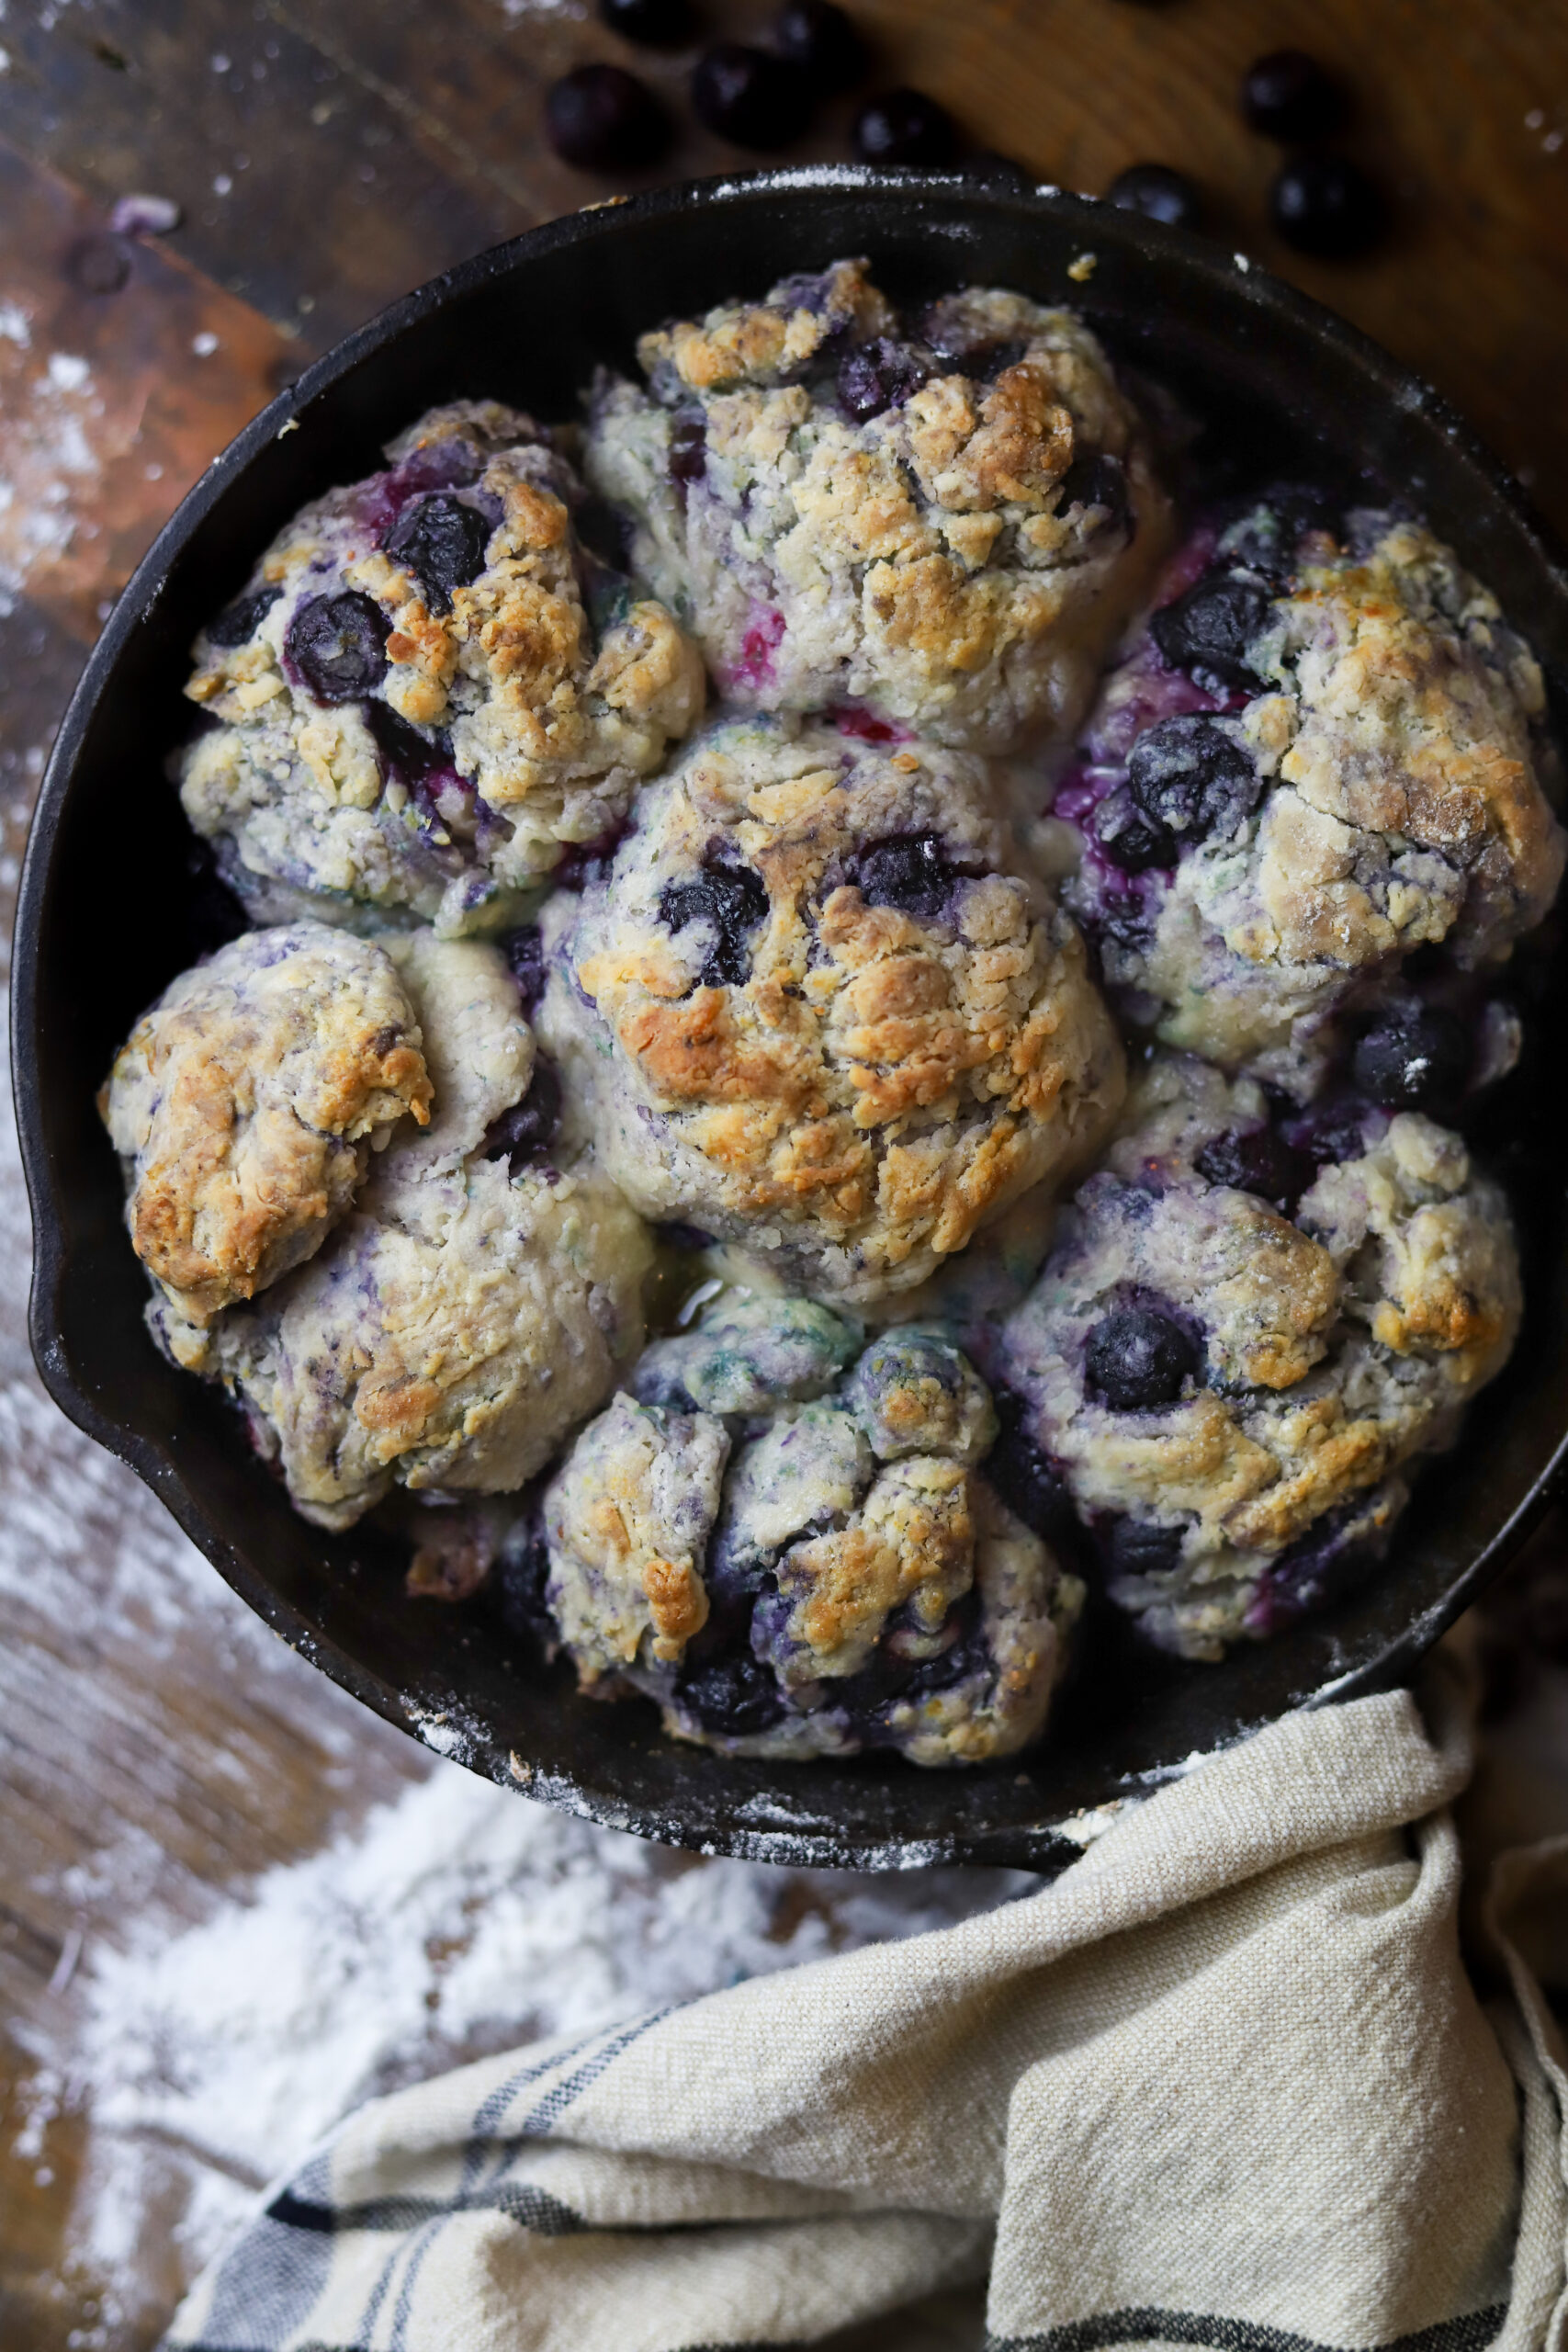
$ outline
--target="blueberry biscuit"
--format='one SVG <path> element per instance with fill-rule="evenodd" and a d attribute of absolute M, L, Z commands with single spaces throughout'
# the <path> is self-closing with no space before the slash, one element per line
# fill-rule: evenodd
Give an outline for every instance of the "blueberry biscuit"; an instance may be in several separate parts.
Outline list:
<path fill-rule="evenodd" d="M 446 935 L 502 925 L 571 844 L 599 838 L 622 817 L 637 782 L 696 718 L 705 694 L 699 656 L 660 605 L 632 593 L 580 544 L 572 521 L 583 495 L 569 464 L 528 418 L 491 402 L 435 409 L 389 447 L 390 469 L 326 496 L 298 514 L 265 556 L 248 590 L 199 637 L 188 694 L 219 724 L 198 735 L 183 762 L 182 801 L 196 830 L 218 844 L 221 870 L 251 910 L 265 917 L 303 911 L 367 929 L 426 921 Z"/>
<path fill-rule="evenodd" d="M 513 1490 L 543 1467 L 570 1428 L 600 1406 L 642 1343 L 642 1286 L 652 1255 L 643 1227 L 583 1149 L 519 1008 L 516 986 L 495 947 L 416 933 L 386 942 L 419 1012 L 434 1089 L 434 1114 L 426 1133 L 394 1141 L 377 1161 L 354 1209 L 312 1261 L 270 1291 L 257 1307 L 224 1316 L 212 1336 L 214 1366 L 243 1402 L 259 1451 L 279 1464 L 296 1508 L 321 1527 L 345 1529 L 393 1487 L 483 1494 Z"/>
<path fill-rule="evenodd" d="M 649 390 L 607 378 L 595 390 L 585 466 L 592 485 L 631 519 L 630 565 L 695 632 L 723 695 L 742 708 L 813 711 L 849 702 L 956 748 L 1003 751 L 1037 730 L 1069 731 L 1089 700 L 1098 662 L 1145 592 L 1167 543 L 1168 515 L 1134 411 L 1115 387 L 1104 352 L 1078 318 L 998 289 L 965 290 L 903 322 L 855 261 L 840 261 L 820 274 L 784 279 L 761 302 L 734 303 L 643 337 L 638 351 Z"/>
<path fill-rule="evenodd" d="M 1285 498 L 1261 507 L 1218 539 L 1201 534 L 1174 574 L 1182 591 L 1153 614 L 1148 636 L 1108 683 L 1088 730 L 1083 763 L 1057 796 L 1055 808 L 1084 829 L 1084 864 L 1064 895 L 1099 943 L 1107 978 L 1131 1013 L 1169 1042 L 1310 1091 L 1335 1008 L 1391 975 L 1411 950 L 1440 943 L 1446 959 L 1468 970 L 1494 966 L 1545 913 L 1563 872 L 1564 841 L 1542 786 L 1557 787 L 1540 668 L 1490 595 L 1424 527 L 1379 512 L 1352 513 L 1341 537 L 1324 526 L 1324 516 Z"/>
<path fill-rule="evenodd" d="M 1083 1589 L 1004 1507 L 978 1469 L 997 1432 L 988 1392 L 970 1364 L 939 1332 L 906 1328 L 864 1346 L 854 1329 L 807 1301 L 745 1296 L 722 1300 L 696 1330 L 650 1347 L 622 1394 L 580 1437 L 543 1498 L 544 1598 L 585 1689 L 611 1697 L 635 1688 L 659 1700 L 670 1732 L 732 1754 L 795 1758 L 888 1747 L 924 1765 L 976 1762 L 1015 1752 L 1041 1735 Z"/>
<path fill-rule="evenodd" d="M 782 1285 L 861 1302 L 917 1284 L 1029 1188 L 1084 1165 L 1120 1104 L 1122 1058 L 1108 1014 L 1087 975 L 1081 939 L 1018 863 L 979 762 L 921 744 L 879 749 L 824 726 L 738 719 L 707 730 L 668 777 L 646 789 L 608 874 L 548 910 L 552 967 L 539 1027 L 584 1110 L 604 1166 L 645 1216 L 683 1221 L 726 1241 Z"/>
<path fill-rule="evenodd" d="M 404 1115 L 427 1124 L 432 1092 L 420 1026 L 399 972 L 379 947 L 313 922 L 248 933 L 175 980 L 138 1024 L 117 1057 L 98 1105 L 128 1174 L 127 1219 L 135 1250 L 162 1289 L 182 1362 L 199 1364 L 214 1316 L 264 1289 L 315 1251 L 351 1203 L 373 1149 L 383 1146 Z"/>
<path fill-rule="evenodd" d="M 1354 1108 L 1272 1126 L 1262 1092 L 1184 1057 L 1161 1057 L 1138 1089 L 1133 1123 L 1067 1212 L 1036 1291 L 1005 1326 L 995 1367 L 1017 1395 L 1043 1487 L 1060 1480 L 1103 1555 L 1111 1594 L 1160 1645 L 1194 1657 L 1217 1657 L 1233 1638 L 1263 1635 L 1367 1571 L 1406 1499 L 1401 1467 L 1453 1442 L 1464 1405 L 1507 1359 L 1521 1311 L 1517 1252 L 1502 1190 L 1472 1168 L 1461 1139 L 1421 1115 Z"/>

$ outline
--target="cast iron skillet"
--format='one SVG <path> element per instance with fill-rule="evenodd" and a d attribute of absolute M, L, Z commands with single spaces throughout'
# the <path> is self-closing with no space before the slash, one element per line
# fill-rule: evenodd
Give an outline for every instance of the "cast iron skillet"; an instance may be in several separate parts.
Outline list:
<path fill-rule="evenodd" d="M 220 1396 L 167 1367 L 144 1334 L 144 1281 L 124 1238 L 119 1177 L 93 1102 L 118 1041 L 174 974 L 209 944 L 186 828 L 163 763 L 180 726 L 187 649 L 199 623 L 239 590 L 255 554 L 302 501 L 374 469 L 380 444 L 430 403 L 478 392 L 563 418 L 598 363 L 629 365 L 637 332 L 843 254 L 864 254 L 895 296 L 931 295 L 964 280 L 1082 307 L 1121 358 L 1185 392 L 1212 422 L 1207 442 L 1224 459 L 1356 475 L 1417 505 L 1490 584 L 1560 680 L 1568 674 L 1568 582 L 1509 481 L 1439 400 L 1339 321 L 1219 247 L 1083 199 L 933 175 L 813 168 L 668 190 L 556 221 L 467 263 L 397 304 L 310 369 L 246 429 L 185 501 L 121 597 L 73 699 L 44 781 L 21 884 L 13 1014 L 17 1103 L 37 1239 L 30 1332 L 42 1379 L 71 1419 L 136 1468 L 238 1592 L 286 1640 L 381 1714 L 491 1777 L 602 1821 L 684 1846 L 782 1860 L 886 1867 L 942 1859 L 1054 1867 L 1078 1849 L 1059 1825 L 1147 1787 L 1290 1709 L 1394 1683 L 1510 1554 L 1547 1501 L 1568 1451 L 1568 1238 L 1559 1087 L 1517 1088 L 1511 1120 L 1495 1121 L 1526 1238 L 1529 1310 L 1513 1364 L 1475 1408 L 1460 1452 L 1427 1474 L 1390 1564 L 1314 1619 L 1216 1668 L 1151 1660 L 1104 1636 L 1042 1753 L 993 1769 L 924 1772 L 888 1758 L 785 1766 L 725 1760 L 663 1740 L 644 1704 L 594 1705 L 478 1609 L 405 1600 L 399 1555 L 373 1530 L 328 1538 L 294 1515 Z M 1565 981 L 1548 962 L 1533 1012 L 1538 1034 L 1562 1022 Z M 1084 252 L 1097 256 L 1087 281 L 1066 274 Z"/>

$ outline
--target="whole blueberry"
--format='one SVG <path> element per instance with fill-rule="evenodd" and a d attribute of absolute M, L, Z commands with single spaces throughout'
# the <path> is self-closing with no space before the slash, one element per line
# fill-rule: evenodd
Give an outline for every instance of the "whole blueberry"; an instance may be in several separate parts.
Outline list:
<path fill-rule="evenodd" d="M 434 493 L 410 503 L 383 542 L 386 552 L 414 575 L 432 611 L 449 612 L 454 589 L 470 582 L 483 568 L 491 526 L 478 508 L 449 493 Z"/>
<path fill-rule="evenodd" d="M 888 836 L 862 849 L 854 862 L 853 877 L 868 905 L 887 905 L 929 920 L 939 916 L 949 902 L 954 886 L 964 878 L 947 859 L 941 839 L 933 833 Z"/>
<path fill-rule="evenodd" d="M 565 161 L 586 170 L 607 173 L 642 169 L 658 161 L 669 144 L 672 127 L 663 107 L 642 81 L 618 66 L 599 62 L 579 66 L 551 85 L 546 96 L 546 128 L 551 145 Z"/>
<path fill-rule="evenodd" d="M 1248 663 L 1249 650 L 1269 622 L 1271 599 L 1266 583 L 1240 573 L 1215 570 L 1201 579 L 1180 597 L 1154 613 L 1149 623 L 1151 636 L 1163 657 L 1174 667 L 1213 677 L 1227 684 L 1251 688 L 1259 683 Z"/>
<path fill-rule="evenodd" d="M 1359 1091 L 1385 1109 L 1399 1111 L 1450 1102 L 1462 1091 L 1473 1058 L 1471 1040 L 1464 1023 L 1453 1013 L 1440 1007 L 1426 1006 L 1385 1014 L 1358 1043 L 1352 1059 L 1352 1079 Z"/>
<path fill-rule="evenodd" d="M 694 28 L 690 0 L 599 0 L 599 15 L 607 27 L 631 42 L 656 47 L 677 47 L 691 38 Z"/>
<path fill-rule="evenodd" d="M 715 860 L 705 865 L 695 881 L 665 885 L 660 902 L 660 919 L 673 933 L 698 921 L 711 923 L 715 935 L 699 977 L 708 986 L 744 985 L 750 972 L 750 938 L 768 913 L 768 894 L 761 876 L 749 866 Z"/>
<path fill-rule="evenodd" d="M 1214 1137 L 1197 1156 L 1195 1165 L 1201 1175 L 1212 1183 L 1252 1194 L 1283 1210 L 1295 1201 L 1312 1180 L 1313 1167 L 1309 1158 L 1295 1149 L 1271 1126 L 1232 1132 Z"/>
<path fill-rule="evenodd" d="M 813 88 L 827 94 L 848 89 L 863 77 L 867 65 L 867 51 L 859 31 L 844 10 L 827 0 L 787 0 L 773 20 L 773 39 L 779 52 L 802 70 Z"/>
<path fill-rule="evenodd" d="M 1117 786 L 1096 806 L 1091 818 L 1091 830 L 1098 843 L 1114 864 L 1129 874 L 1175 865 L 1179 854 L 1177 842 L 1167 829 L 1144 814 L 1127 786 Z"/>
<path fill-rule="evenodd" d="M 1113 1518 L 1100 1537 L 1103 1551 L 1111 1571 L 1122 1576 L 1168 1575 L 1179 1566 L 1184 1531 L 1179 1526 L 1164 1526 L 1122 1515 Z"/>
<path fill-rule="evenodd" d="M 1106 195 L 1112 205 L 1172 226 L 1192 229 L 1201 224 L 1202 198 L 1197 185 L 1185 175 L 1169 166 L 1155 163 L 1142 163 L 1127 167 L 1111 181 Z"/>
<path fill-rule="evenodd" d="M 705 1730 L 722 1736 L 741 1736 L 769 1729 L 785 1712 L 777 1683 L 771 1670 L 747 1648 L 732 1656 L 688 1665 L 677 1679 L 674 1690 L 675 1704 Z"/>
<path fill-rule="evenodd" d="M 736 145 L 767 152 L 788 144 L 806 130 L 811 108 L 811 90 L 805 74 L 793 62 L 748 44 L 725 40 L 706 49 L 692 72 L 691 91 L 693 108 L 707 129 Z"/>
<path fill-rule="evenodd" d="M 918 91 L 901 86 L 869 102 L 861 111 L 853 127 L 856 153 L 866 164 L 888 165 L 939 166 L 951 161 L 957 144 L 956 125 L 941 103 Z"/>
<path fill-rule="evenodd" d="M 1317 258 L 1348 258 L 1365 253 L 1378 241 L 1386 224 L 1386 207 L 1380 188 L 1362 169 L 1348 158 L 1333 155 L 1309 155 L 1287 164 L 1277 176 L 1270 196 L 1270 216 L 1275 232 L 1295 250 Z"/>
<path fill-rule="evenodd" d="M 1343 88 L 1317 61 L 1302 50 L 1281 49 L 1258 59 L 1247 70 L 1243 81 L 1241 101 L 1245 118 L 1253 130 L 1281 143 L 1295 144 L 1330 137 L 1341 127 L 1347 111 Z"/>
<path fill-rule="evenodd" d="M 525 1016 L 530 1016 L 544 995 L 547 977 L 539 924 L 529 922 L 509 933 L 499 943 L 506 963 L 518 989 L 521 1008 Z"/>
<path fill-rule="evenodd" d="M 1179 1396 L 1184 1379 L 1198 1370 L 1198 1351 L 1186 1330 L 1170 1317 L 1146 1306 L 1115 1309 L 1091 1328 L 1086 1344 L 1086 1363 L 1090 1385 L 1113 1411 L 1147 1410 L 1173 1403 Z"/>
<path fill-rule="evenodd" d="M 282 593 L 279 587 L 268 586 L 233 603 L 208 625 L 207 634 L 209 643 L 218 649 L 228 650 L 239 647 L 249 639 Z"/>
<path fill-rule="evenodd" d="M 285 635 L 285 654 L 318 701 L 339 705 L 373 695 L 385 674 L 389 619 L 379 605 L 369 595 L 354 591 L 307 599 L 296 608 Z"/>
<path fill-rule="evenodd" d="M 507 1159 L 513 1178 L 528 1168 L 545 1165 L 560 1122 L 562 1092 L 559 1078 L 552 1063 L 541 1054 L 536 1055 L 529 1088 L 520 1102 L 500 1114 L 486 1132 L 482 1148 L 486 1160 Z"/>
<path fill-rule="evenodd" d="M 864 422 L 908 398 L 929 379 L 931 368 L 915 349 L 890 337 L 879 337 L 847 353 L 838 370 L 837 390 L 840 404 L 856 422 Z"/>
<path fill-rule="evenodd" d="M 1183 844 L 1217 835 L 1228 837 L 1258 803 L 1264 785 L 1250 753 L 1215 721 L 1200 714 L 1184 714 L 1159 722 L 1138 738 L 1128 758 L 1128 790 L 1146 820 Z"/>

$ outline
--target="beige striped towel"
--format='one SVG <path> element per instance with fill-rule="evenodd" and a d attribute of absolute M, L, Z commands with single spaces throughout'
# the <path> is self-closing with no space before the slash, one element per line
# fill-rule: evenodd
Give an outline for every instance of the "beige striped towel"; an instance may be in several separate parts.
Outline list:
<path fill-rule="evenodd" d="M 1402 2346 L 1402 2352 L 1557 2352 L 1567 2326 L 1562 2052 L 1510 1922 L 1568 1921 L 1568 1846 L 1508 1859 L 1499 1871 L 1499 1996 L 1483 2009 L 1459 1955 L 1457 1840 L 1446 1809 L 1469 1770 L 1461 1711 L 1440 1678 L 1423 1702 L 1398 1692 L 1288 1718 L 1134 1806 L 1043 1890 L 946 1930 L 767 1976 L 573 2043 L 521 2049 L 369 2105 L 339 2128 L 191 2292 L 167 2342 L 188 2352 L 720 2352 L 806 2343 L 959 2282 L 986 2278 L 991 2352 L 1096 2352 L 1097 2346 L 1188 2345 L 1239 2352 Z"/>

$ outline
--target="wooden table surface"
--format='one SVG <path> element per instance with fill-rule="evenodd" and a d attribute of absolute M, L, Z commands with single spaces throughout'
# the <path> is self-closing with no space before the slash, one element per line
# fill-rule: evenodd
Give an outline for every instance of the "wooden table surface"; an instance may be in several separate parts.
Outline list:
<path fill-rule="evenodd" d="M 6 919 L 33 791 L 66 695 L 103 615 L 160 521 L 244 419 L 310 359 L 405 288 L 494 241 L 613 190 L 554 159 L 541 136 L 542 90 L 569 63 L 613 55 L 665 88 L 684 127 L 663 177 L 736 167 L 748 160 L 694 128 L 682 94 L 689 60 L 627 51 L 575 0 L 12 0 L 0 19 L 0 893 Z M 42 1397 L 25 1351 L 26 1213 L 10 1140 L 0 1166 L 0 2344 L 35 2352 L 150 2344 L 188 2273 L 193 2241 L 175 2233 L 195 2177 L 151 2136 L 118 2258 L 81 2222 L 98 2152 L 91 2081 L 73 2070 L 95 1954 L 213 1915 L 430 1771 L 423 1753 L 355 1707 L 254 1627 L 136 1482 L 69 1430 Z M 1172 163 L 1203 185 L 1214 232 L 1347 313 L 1454 399 L 1568 530 L 1568 0 L 854 0 L 883 83 L 911 82 L 942 97 L 972 137 L 1064 186 L 1098 193 L 1129 162 Z M 1275 152 L 1241 125 L 1235 88 L 1254 54 L 1293 40 L 1337 69 L 1355 95 L 1348 144 L 1391 192 L 1395 225 L 1378 254 L 1354 265 L 1306 265 L 1285 254 L 1263 220 Z M 1568 1764 L 1533 1731 L 1527 1770 L 1504 1736 L 1476 1805 L 1486 1835 L 1568 1816 Z M 103 292 L 108 208 L 132 191 L 175 198 L 184 225 L 125 245 L 126 283 Z M 710 29 L 744 36 L 771 12 L 749 0 L 702 0 Z M 828 107 L 799 157 L 844 156 L 851 106 Z M 1562 1638 L 1534 1603 L 1514 1615 L 1535 1651 Z M 1535 1554 L 1535 1584 L 1562 1592 L 1552 1532 Z"/>

